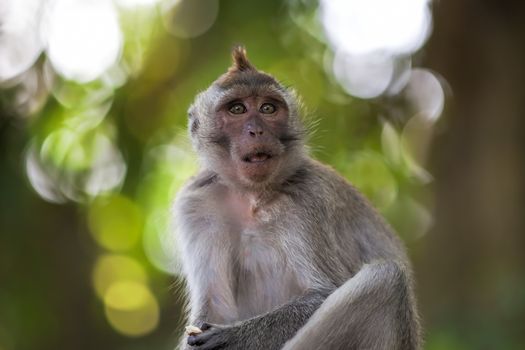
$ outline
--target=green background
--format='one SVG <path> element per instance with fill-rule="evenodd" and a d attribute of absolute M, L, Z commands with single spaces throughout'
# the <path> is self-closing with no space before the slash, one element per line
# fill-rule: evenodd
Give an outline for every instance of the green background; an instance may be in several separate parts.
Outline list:
<path fill-rule="evenodd" d="M 253 63 L 299 91 L 316 128 L 310 140 L 312 155 L 337 169 L 365 193 L 393 225 L 407 244 L 416 272 L 418 296 L 428 350 L 499 349 L 522 349 L 525 344 L 525 210 L 525 159 L 523 155 L 525 123 L 525 30 L 524 5 L 514 1 L 440 2 L 434 5 L 434 28 L 426 45 L 414 56 L 413 65 L 432 69 L 442 80 L 447 96 L 445 111 L 426 136 L 429 147 L 423 163 L 414 166 L 413 155 L 400 138 L 408 120 L 397 116 L 409 113 L 409 106 L 393 97 L 362 100 L 347 95 L 323 69 L 327 48 L 315 18 L 315 1 L 243 1 L 221 0 L 217 18 L 210 30 L 193 39 L 180 39 L 164 31 L 156 10 L 130 11 L 119 18 L 126 38 L 122 60 L 132 72 L 124 82 L 115 87 L 98 81 L 83 84 L 57 79 L 53 93 L 43 92 L 39 108 L 27 114 L 14 107 L 18 86 L 0 87 L 0 350 L 55 349 L 172 349 L 183 331 L 183 302 L 179 278 L 159 270 L 148 257 L 148 251 L 162 252 L 162 242 L 154 236 L 165 229 L 170 203 L 181 183 L 197 168 L 185 134 L 187 109 L 196 93 L 203 89 L 230 65 L 229 51 L 234 44 L 244 43 Z M 108 193 L 91 197 L 82 190 L 86 174 L 94 165 L 101 140 L 110 140 L 120 153 L 127 170 L 122 186 Z M 31 187 L 25 170 L 32 151 L 39 155 L 45 170 L 59 179 L 55 203 L 43 200 Z M 108 292 L 106 277 L 130 282 Z M 145 305 L 144 313 L 126 313 L 138 299 Z M 46 58 L 43 53 L 33 68 L 43 74 Z M 111 109 L 102 121 L 95 118 L 106 105 Z M 125 324 L 131 334 L 120 331 L 116 324 Z"/>

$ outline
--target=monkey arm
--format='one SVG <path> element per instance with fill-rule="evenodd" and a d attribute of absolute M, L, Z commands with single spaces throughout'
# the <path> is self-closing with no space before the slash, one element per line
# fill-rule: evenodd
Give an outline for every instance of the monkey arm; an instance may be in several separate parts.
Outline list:
<path fill-rule="evenodd" d="M 231 350 L 251 349 L 252 350 L 276 350 L 281 348 L 285 342 L 292 338 L 295 333 L 303 326 L 325 300 L 329 293 L 326 291 L 310 291 L 302 296 L 295 299 L 268 313 L 243 321 L 238 322 L 233 325 L 224 326 L 224 325 L 203 324 L 204 333 L 196 336 L 190 336 L 188 339 L 188 344 L 193 345 L 192 349 L 207 350 L 223 348 Z"/>
<path fill-rule="evenodd" d="M 401 264 L 391 261 L 381 261 L 364 265 L 358 273 L 335 291 L 328 297 L 307 322 L 291 340 L 286 343 L 282 350 L 352 349 L 385 350 L 415 350 L 420 348 L 417 322 L 413 322 L 415 314 L 412 291 L 409 282 L 409 271 Z"/>
<path fill-rule="evenodd" d="M 204 333 L 188 338 L 189 349 L 209 350 L 222 348 L 233 350 L 247 349 L 260 350 L 266 349 L 303 350 L 332 349 L 379 350 L 416 350 L 420 349 L 417 319 L 410 282 L 410 272 L 404 264 L 391 260 L 381 260 L 366 264 L 350 279 L 330 294 L 329 291 L 312 291 L 268 313 L 230 325 L 203 324 Z"/>

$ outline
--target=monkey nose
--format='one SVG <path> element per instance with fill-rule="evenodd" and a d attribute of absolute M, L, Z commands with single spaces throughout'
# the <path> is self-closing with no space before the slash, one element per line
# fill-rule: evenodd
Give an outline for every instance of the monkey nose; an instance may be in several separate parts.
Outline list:
<path fill-rule="evenodd" d="M 262 136 L 264 132 L 264 128 L 260 121 L 259 121 L 257 117 L 253 117 L 249 119 L 248 119 L 244 125 L 244 132 L 248 135 L 252 137 L 257 137 Z"/>
<path fill-rule="evenodd" d="M 263 135 L 263 128 L 257 125 L 248 125 L 247 129 L 248 133 L 250 136 L 255 137 Z"/>

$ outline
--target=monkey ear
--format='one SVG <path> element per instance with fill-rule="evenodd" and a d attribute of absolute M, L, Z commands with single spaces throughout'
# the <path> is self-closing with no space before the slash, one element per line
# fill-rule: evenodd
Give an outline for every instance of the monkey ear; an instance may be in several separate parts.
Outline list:
<path fill-rule="evenodd" d="M 188 109 L 189 126 L 191 134 L 194 134 L 198 129 L 200 125 L 200 123 L 198 119 L 195 114 L 195 108 L 193 105 Z"/>
<path fill-rule="evenodd" d="M 239 45 L 234 47 L 232 51 L 232 55 L 233 63 L 229 70 L 230 72 L 237 71 L 243 71 L 256 70 L 256 69 L 249 61 L 247 57 L 246 49 L 241 45 Z"/>

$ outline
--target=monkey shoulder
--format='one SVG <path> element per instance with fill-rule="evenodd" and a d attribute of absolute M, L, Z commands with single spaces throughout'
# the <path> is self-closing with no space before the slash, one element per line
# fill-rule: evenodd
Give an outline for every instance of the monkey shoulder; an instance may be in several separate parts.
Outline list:
<path fill-rule="evenodd" d="M 340 227 L 348 227 L 353 226 L 364 217 L 375 216 L 374 209 L 355 187 L 332 168 L 314 159 L 308 159 L 303 166 L 296 171 L 283 186 L 285 192 L 290 198 L 294 206 L 298 207 L 299 211 L 306 214 L 304 220 L 311 221 L 310 226 L 315 230 L 329 229 L 333 231 Z M 319 223 L 320 227 L 315 224 Z"/>
<path fill-rule="evenodd" d="M 177 194 L 172 208 L 173 214 L 177 223 L 184 223 L 187 221 L 194 221 L 199 219 L 205 211 L 206 205 L 206 198 L 209 197 L 209 192 L 213 191 L 214 185 L 217 181 L 217 174 L 208 170 L 201 170 L 200 172 L 190 178 L 180 189 Z"/>
<path fill-rule="evenodd" d="M 282 186 L 292 195 L 297 195 L 303 198 L 312 200 L 321 205 L 339 205 L 349 204 L 363 206 L 368 205 L 367 200 L 361 195 L 357 189 L 335 170 L 331 167 L 317 160 L 310 158 L 289 177 Z"/>
<path fill-rule="evenodd" d="M 218 177 L 217 173 L 207 170 L 201 170 L 200 172 L 193 176 L 188 179 L 178 192 L 176 198 L 176 202 L 186 200 L 190 198 L 194 198 L 204 194 L 217 182 Z"/>
<path fill-rule="evenodd" d="M 212 171 L 208 170 L 203 170 L 189 180 L 187 184 L 188 189 L 195 190 L 204 189 L 216 183 L 218 178 L 218 174 Z"/>
<path fill-rule="evenodd" d="M 351 183 L 333 168 L 316 160 L 311 160 L 319 181 L 317 182 L 321 185 L 317 192 L 322 192 L 321 197 L 325 197 L 326 201 L 332 203 L 332 209 L 339 209 L 347 212 L 352 218 L 366 221 L 366 225 L 374 224 L 375 228 L 384 231 L 389 231 L 391 230 L 372 203 Z"/>
<path fill-rule="evenodd" d="M 293 202 L 306 214 L 303 218 L 307 227 L 314 233 L 320 233 L 327 239 L 342 247 L 346 246 L 350 250 L 359 246 L 362 252 L 358 255 L 372 257 L 389 256 L 392 251 L 397 255 L 401 245 L 394 232 L 370 202 L 349 182 L 333 168 L 313 159 L 309 159 L 303 168 L 288 185 L 289 194 L 293 197 Z"/>

